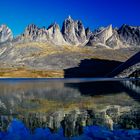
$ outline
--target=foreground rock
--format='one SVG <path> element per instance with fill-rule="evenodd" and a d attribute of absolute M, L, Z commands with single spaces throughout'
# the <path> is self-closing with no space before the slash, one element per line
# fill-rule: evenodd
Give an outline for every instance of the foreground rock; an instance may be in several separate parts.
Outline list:
<path fill-rule="evenodd" d="M 119 66 L 109 74 L 107 75 L 112 77 L 113 76 L 121 78 L 132 77 L 136 78 L 140 77 L 140 52 L 138 52 L 125 62 Z"/>

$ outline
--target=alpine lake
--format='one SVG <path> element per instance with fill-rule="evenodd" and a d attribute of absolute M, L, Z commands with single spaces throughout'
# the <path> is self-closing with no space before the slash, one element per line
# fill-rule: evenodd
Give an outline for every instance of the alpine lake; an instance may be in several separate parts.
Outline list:
<path fill-rule="evenodd" d="M 0 140 L 18 140 L 27 139 L 44 140 L 75 139 L 90 140 L 94 139 L 105 140 L 134 139 L 140 139 L 140 79 L 124 79 L 102 78 L 73 78 L 65 79 L 1 79 L 0 82 Z"/>

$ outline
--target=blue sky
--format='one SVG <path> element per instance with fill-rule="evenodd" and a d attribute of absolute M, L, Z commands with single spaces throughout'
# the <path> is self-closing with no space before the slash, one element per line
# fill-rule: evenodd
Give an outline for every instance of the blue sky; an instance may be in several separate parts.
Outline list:
<path fill-rule="evenodd" d="M 62 26 L 63 20 L 69 15 L 71 15 L 74 19 L 78 19 L 82 20 L 86 28 L 87 27 L 89 26 L 92 30 L 98 27 L 102 26 L 106 26 L 110 24 L 113 24 L 114 28 L 115 26 L 119 27 L 123 24 L 136 25 L 140 25 L 140 0 L 0 0 L 0 24 L 7 24 L 13 31 L 15 36 L 23 32 L 25 27 L 32 22 L 40 27 L 44 26 L 48 26 L 52 23 L 56 21 L 60 26 Z"/>

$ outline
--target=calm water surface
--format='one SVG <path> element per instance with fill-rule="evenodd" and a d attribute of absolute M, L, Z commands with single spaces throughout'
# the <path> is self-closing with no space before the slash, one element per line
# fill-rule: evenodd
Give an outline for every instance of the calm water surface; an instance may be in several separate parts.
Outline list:
<path fill-rule="evenodd" d="M 81 135 L 84 127 L 94 125 L 98 126 L 105 127 L 111 130 L 124 129 L 140 129 L 140 121 L 139 123 L 140 115 L 140 82 L 138 78 L 137 80 L 131 79 L 94 79 L 56 79 L 52 80 L 44 79 L 12 79 L 0 80 L 0 131 L 6 131 L 14 119 L 20 120 L 32 133 L 38 128 L 49 128 L 52 133 L 56 133 L 60 128 L 63 128 L 63 134 L 68 137 L 79 135 Z"/>

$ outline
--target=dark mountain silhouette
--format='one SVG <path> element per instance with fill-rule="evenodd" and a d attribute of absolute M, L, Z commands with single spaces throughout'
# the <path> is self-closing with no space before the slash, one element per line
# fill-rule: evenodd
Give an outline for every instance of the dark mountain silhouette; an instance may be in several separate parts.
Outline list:
<path fill-rule="evenodd" d="M 65 69 L 64 72 L 65 73 L 64 76 L 65 78 L 80 77 L 103 77 L 108 73 L 110 72 L 115 68 L 121 64 L 122 64 L 122 62 L 116 61 L 107 60 L 95 59 L 84 59 L 86 60 L 82 60 L 78 67 L 71 68 L 69 69 Z"/>
<path fill-rule="evenodd" d="M 140 68 L 140 64 L 139 66 L 140 60 L 140 52 L 137 53 L 125 62 L 120 65 L 116 68 L 110 73 L 105 76 L 110 77 L 115 77 L 113 76 L 122 77 L 128 77 L 133 73 L 137 71 L 138 72 Z"/>

